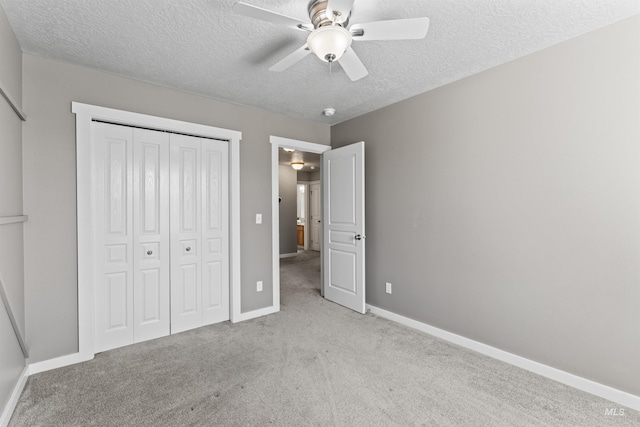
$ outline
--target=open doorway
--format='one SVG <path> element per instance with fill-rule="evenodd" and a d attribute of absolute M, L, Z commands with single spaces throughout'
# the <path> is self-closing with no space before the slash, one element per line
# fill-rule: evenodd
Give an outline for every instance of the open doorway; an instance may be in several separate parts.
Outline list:
<path fill-rule="evenodd" d="M 272 136 L 272 193 L 273 197 L 272 214 L 273 290 L 274 304 L 279 310 L 280 300 L 280 260 L 299 256 L 319 260 L 320 266 L 318 273 L 321 277 L 322 220 L 321 215 L 322 211 L 321 202 L 322 198 L 321 179 L 321 154 L 331 149 L 330 146 Z M 300 194 L 301 200 L 297 199 Z"/>
<path fill-rule="evenodd" d="M 364 153 L 365 145 L 364 141 L 358 142 L 333 149 L 329 146 L 271 136 L 270 141 L 272 145 L 272 235 L 273 311 L 280 311 L 280 284 L 279 169 L 279 155 L 280 147 L 286 147 L 301 151 L 322 154 L 322 169 L 320 174 L 323 223 L 321 223 L 322 237 L 320 241 L 320 294 L 327 299 L 360 313 L 365 313 L 365 230 Z"/>
<path fill-rule="evenodd" d="M 320 174 L 321 170 L 321 155 L 317 153 L 311 153 L 286 147 L 279 147 L 278 182 L 280 258 L 294 257 L 298 252 L 307 251 L 320 251 L 322 235 L 321 231 L 322 219 Z"/>

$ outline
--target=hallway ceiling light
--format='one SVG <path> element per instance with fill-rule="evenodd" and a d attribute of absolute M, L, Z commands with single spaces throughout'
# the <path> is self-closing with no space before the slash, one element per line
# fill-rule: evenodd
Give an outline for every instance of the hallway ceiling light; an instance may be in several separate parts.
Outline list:
<path fill-rule="evenodd" d="M 287 148 L 283 147 L 283 150 L 286 152 L 290 153 L 295 151 L 295 150 L 291 148 Z"/>
<path fill-rule="evenodd" d="M 291 165 L 293 169 L 297 170 L 301 170 L 303 168 L 304 164 L 304 162 L 292 162 Z"/>

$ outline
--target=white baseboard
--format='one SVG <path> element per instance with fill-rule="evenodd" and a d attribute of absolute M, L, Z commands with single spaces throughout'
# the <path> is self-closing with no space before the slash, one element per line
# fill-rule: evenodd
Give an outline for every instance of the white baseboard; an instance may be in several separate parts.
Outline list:
<path fill-rule="evenodd" d="M 279 307 L 272 306 L 264 308 L 247 312 L 241 313 L 232 320 L 232 323 L 235 323 L 252 319 L 260 317 L 279 312 L 280 311 Z"/>
<path fill-rule="evenodd" d="M 1 414 L 0 415 L 0 427 L 6 427 L 8 424 L 19 399 L 26 383 L 27 379 L 29 375 L 28 370 L 28 366 L 26 366 L 21 373 L 8 401 Z"/>
<path fill-rule="evenodd" d="M 86 356 L 79 353 L 75 353 L 39 362 L 31 363 L 28 364 L 28 375 L 32 375 L 43 372 L 67 366 L 86 361 L 93 359 L 93 355 Z"/>
<path fill-rule="evenodd" d="M 28 363 L 23 370 L 4 409 L 0 415 L 0 427 L 6 427 L 8 424 L 29 376 L 34 374 L 86 361 L 92 359 L 93 357 L 84 356 L 78 353 L 68 355 L 35 363 Z"/>
<path fill-rule="evenodd" d="M 285 258 L 294 257 L 298 255 L 297 251 L 296 253 L 292 253 L 282 254 L 279 255 L 280 258 Z"/>
<path fill-rule="evenodd" d="M 558 382 L 619 404 L 635 410 L 640 411 L 640 397 L 567 372 L 496 348 L 432 326 L 397 314 L 371 305 L 366 305 L 371 313 L 421 331 L 485 355 L 543 376 Z"/>

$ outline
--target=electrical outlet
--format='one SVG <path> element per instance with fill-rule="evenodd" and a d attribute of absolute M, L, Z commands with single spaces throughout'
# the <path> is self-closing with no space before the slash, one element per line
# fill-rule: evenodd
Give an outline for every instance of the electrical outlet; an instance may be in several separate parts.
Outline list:
<path fill-rule="evenodd" d="M 259 292 L 263 291 L 263 281 L 257 281 L 257 292 Z"/>
<path fill-rule="evenodd" d="M 257 215 L 256 213 L 256 224 L 262 224 L 262 214 L 258 213 Z"/>
<path fill-rule="evenodd" d="M 386 293 L 391 294 L 392 294 L 392 284 L 388 282 L 386 282 Z"/>

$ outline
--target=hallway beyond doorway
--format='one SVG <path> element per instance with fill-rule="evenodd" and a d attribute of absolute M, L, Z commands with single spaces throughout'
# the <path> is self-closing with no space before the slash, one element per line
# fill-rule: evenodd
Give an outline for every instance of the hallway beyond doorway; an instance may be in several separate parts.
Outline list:
<path fill-rule="evenodd" d="M 280 283 L 283 291 L 281 294 L 281 304 L 286 305 L 292 301 L 302 293 L 311 293 L 319 295 L 321 286 L 320 257 L 320 252 L 316 251 L 299 251 L 296 256 L 280 259 Z"/>

